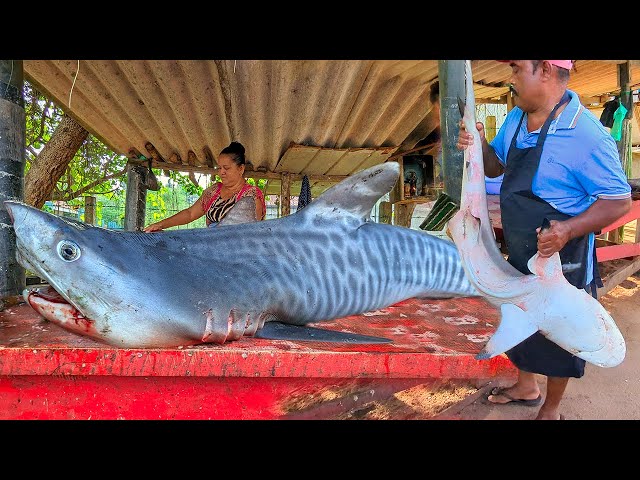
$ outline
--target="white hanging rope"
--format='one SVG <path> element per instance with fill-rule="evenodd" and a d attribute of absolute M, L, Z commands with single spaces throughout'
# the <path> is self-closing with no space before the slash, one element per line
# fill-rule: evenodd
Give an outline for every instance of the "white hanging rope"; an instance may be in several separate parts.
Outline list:
<path fill-rule="evenodd" d="M 77 68 L 72 85 L 70 91 L 69 95 L 69 99 L 68 104 L 69 108 L 71 108 L 71 98 L 73 89 L 75 85 L 76 80 L 79 72 L 79 66 L 80 64 L 78 59 L 77 64 Z"/>
<path fill-rule="evenodd" d="M 12 59 L 11 64 L 11 70 L 9 80 L 8 80 L 4 95 L 4 97 L 6 97 L 10 83 L 12 79 L 13 69 L 13 63 L 14 61 Z"/>

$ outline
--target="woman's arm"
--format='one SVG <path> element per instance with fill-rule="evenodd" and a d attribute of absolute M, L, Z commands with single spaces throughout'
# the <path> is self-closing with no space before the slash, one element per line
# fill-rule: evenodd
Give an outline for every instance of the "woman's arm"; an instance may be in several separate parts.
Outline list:
<path fill-rule="evenodd" d="M 205 213 L 202 206 L 202 197 L 200 197 L 194 204 L 187 208 L 180 211 L 172 216 L 149 225 L 144 230 L 144 232 L 151 232 L 160 231 L 164 229 L 179 225 L 183 225 L 191 222 L 201 217 Z"/>

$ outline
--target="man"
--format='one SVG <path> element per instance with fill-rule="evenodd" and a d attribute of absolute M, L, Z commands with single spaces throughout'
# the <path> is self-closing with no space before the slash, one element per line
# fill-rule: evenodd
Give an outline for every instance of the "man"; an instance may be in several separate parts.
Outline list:
<path fill-rule="evenodd" d="M 476 125 L 480 134 L 486 175 L 493 178 L 505 172 L 500 194 L 501 219 L 510 263 L 522 273 L 530 274 L 526 263 L 537 251 L 545 258 L 559 251 L 562 264 L 580 264 L 579 268 L 564 273 L 571 285 L 585 289 L 597 299 L 597 287 L 602 286 L 595 255 L 595 233 L 629 211 L 631 206 L 630 187 L 621 166 L 615 141 L 595 116 L 581 105 L 577 94 L 567 89 L 572 60 L 509 60 L 512 71 L 510 86 L 515 104 L 491 144 L 487 144 L 482 123 Z M 569 379 L 584 376 L 585 361 L 571 354 L 537 332 L 505 353 L 518 369 L 518 382 L 507 388 L 494 388 L 488 398 L 490 402 L 501 404 L 517 402 L 523 405 L 536 406 L 543 401 L 535 373 L 547 376 L 547 393 L 535 419 L 563 419 L 558 410 Z M 463 150 L 474 141 L 461 124 L 457 147 Z M 544 218 L 548 218 L 552 226 L 542 231 L 540 227 Z"/>

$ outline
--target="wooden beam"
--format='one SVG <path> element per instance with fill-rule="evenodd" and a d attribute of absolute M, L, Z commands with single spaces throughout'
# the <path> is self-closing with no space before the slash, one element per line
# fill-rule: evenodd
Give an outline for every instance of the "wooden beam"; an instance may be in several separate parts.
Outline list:
<path fill-rule="evenodd" d="M 212 168 L 216 167 L 217 164 L 211 151 L 208 146 L 203 147 L 203 152 L 206 166 Z"/>
<path fill-rule="evenodd" d="M 631 263 L 626 266 L 621 268 L 611 275 L 607 277 L 603 283 L 603 287 L 598 289 L 598 298 L 606 294 L 630 276 L 634 274 L 640 270 L 640 257 L 636 257 Z"/>
<path fill-rule="evenodd" d="M 395 210 L 395 225 L 407 227 L 410 227 L 411 223 L 411 218 L 416 205 L 415 201 L 408 203 L 404 203 L 398 204 L 397 202 L 394 206 Z"/>
<path fill-rule="evenodd" d="M 201 165 L 199 160 L 196 155 L 194 151 L 189 150 L 188 153 L 187 163 L 191 166 L 197 166 Z"/>
<path fill-rule="evenodd" d="M 505 104 L 507 101 L 503 98 L 496 99 L 492 99 L 488 98 L 489 99 L 477 99 L 475 103 L 478 104 Z"/>
<path fill-rule="evenodd" d="M 389 199 L 392 204 L 402 200 L 404 200 L 404 176 L 403 161 L 403 157 L 399 157 L 396 161 L 398 162 L 400 169 L 398 179 L 396 183 L 392 189 L 389 194 Z"/>
<path fill-rule="evenodd" d="M 85 207 L 84 218 L 84 222 L 95 226 L 96 216 L 96 196 L 85 196 L 84 199 Z"/>
<path fill-rule="evenodd" d="M 486 117 L 486 123 L 485 128 L 486 138 L 487 142 L 491 142 L 495 137 L 497 133 L 496 121 L 496 117 L 493 115 Z"/>
<path fill-rule="evenodd" d="M 140 231 L 144 228 L 146 207 L 146 189 L 144 181 L 146 169 L 142 166 L 129 163 L 127 167 L 128 168 L 125 207 L 125 231 Z"/>
<path fill-rule="evenodd" d="M 405 152 L 395 154 L 387 158 L 387 162 L 388 161 L 394 160 L 405 155 L 409 155 L 409 154 L 423 150 L 430 150 L 437 146 L 439 146 L 440 142 L 435 142 L 429 144 L 410 149 L 411 150 L 403 151 Z"/>
<path fill-rule="evenodd" d="M 281 217 L 288 216 L 290 213 L 290 197 L 291 175 L 285 172 L 281 174 Z"/>
<path fill-rule="evenodd" d="M 218 173 L 217 167 L 195 166 L 180 164 L 175 164 L 167 162 L 159 162 L 152 159 L 152 167 L 165 170 L 173 170 L 183 172 L 192 172 L 214 175 Z M 245 170 L 245 177 L 249 178 L 260 179 L 280 180 L 282 174 L 278 172 L 264 172 L 252 170 Z M 319 181 L 324 182 L 337 183 L 347 178 L 347 175 L 307 175 L 310 182 L 315 182 Z M 292 181 L 303 181 L 304 173 L 298 174 L 289 174 Z M 136 159 L 131 159 L 130 163 L 147 165 L 147 161 Z"/>
<path fill-rule="evenodd" d="M 130 160 L 139 161 L 144 160 L 146 157 L 139 151 L 135 148 L 131 147 L 133 148 L 130 148 L 127 155 Z"/>
<path fill-rule="evenodd" d="M 379 223 L 383 223 L 390 224 L 392 223 L 392 210 L 393 206 L 391 202 L 383 201 L 379 203 Z"/>
<path fill-rule="evenodd" d="M 159 153 L 155 147 L 151 142 L 146 142 L 145 147 L 148 152 L 153 160 L 158 162 L 162 162 L 166 163 L 164 159 Z"/>

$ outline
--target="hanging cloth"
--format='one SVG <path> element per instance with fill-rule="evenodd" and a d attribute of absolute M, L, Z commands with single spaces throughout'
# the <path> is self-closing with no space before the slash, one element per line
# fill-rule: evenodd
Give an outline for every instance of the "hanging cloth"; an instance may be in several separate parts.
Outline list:
<path fill-rule="evenodd" d="M 305 174 L 302 180 L 302 184 L 300 194 L 298 199 L 297 212 L 303 208 L 307 205 L 312 202 L 311 191 L 308 176 Z"/>
<path fill-rule="evenodd" d="M 614 113 L 618 107 L 619 103 L 618 96 L 614 99 L 606 102 L 603 107 L 603 111 L 600 117 L 600 121 L 605 127 L 612 128 L 614 121 Z"/>
<path fill-rule="evenodd" d="M 625 106 L 620 102 L 618 107 L 613 115 L 614 120 L 613 125 L 611 129 L 611 135 L 616 141 L 620 141 L 622 137 L 622 127 L 623 121 L 626 116 L 627 110 Z"/>

